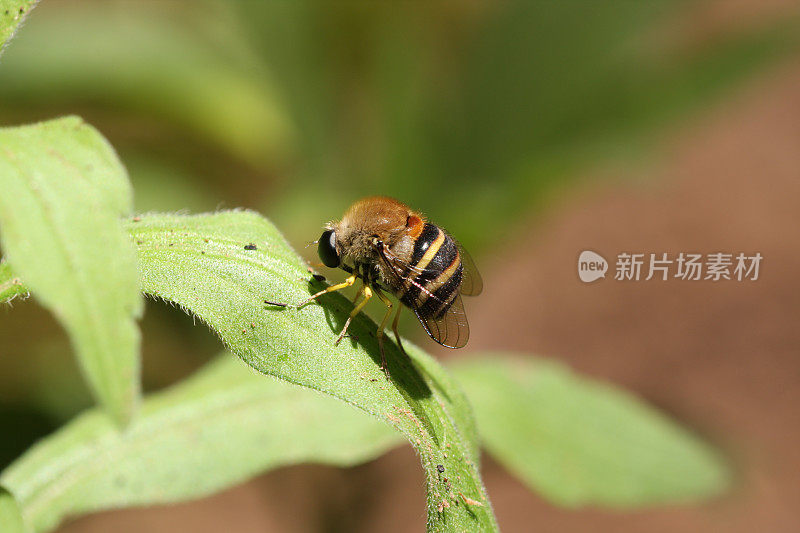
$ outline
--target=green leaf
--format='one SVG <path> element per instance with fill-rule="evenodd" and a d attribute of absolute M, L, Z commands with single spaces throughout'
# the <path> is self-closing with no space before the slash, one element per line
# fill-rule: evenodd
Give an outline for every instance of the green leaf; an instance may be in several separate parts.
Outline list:
<path fill-rule="evenodd" d="M 98 132 L 75 116 L 30 126 L 0 129 L 0 242 L 7 261 L 41 303 L 51 310 L 67 331 L 84 373 L 98 401 L 120 422 L 128 420 L 134 411 L 139 395 L 139 333 L 134 320 L 141 314 L 142 300 L 138 293 L 135 255 L 120 223 L 120 217 L 131 210 L 132 194 L 125 171 L 113 150 Z"/>
<path fill-rule="evenodd" d="M 3 533 L 25 533 L 26 530 L 21 512 L 13 495 L 7 490 L 0 485 L 0 525 Z"/>
<path fill-rule="evenodd" d="M 25 18 L 30 10 L 35 6 L 38 0 L 0 0 L 0 54 L 6 44 L 13 36 L 17 29 Z"/>
<path fill-rule="evenodd" d="M 491 357 L 457 362 L 451 368 L 472 399 L 486 449 L 531 488 L 555 503 L 567 506 L 598 505 L 623 508 L 666 503 L 687 502 L 718 495 L 729 486 L 730 474 L 719 455 L 702 441 L 632 396 L 608 385 L 576 376 L 565 366 L 548 361 L 500 355 Z"/>
<path fill-rule="evenodd" d="M 187 132 L 193 134 L 192 143 L 208 143 L 201 149 L 204 154 L 220 149 L 253 165 L 270 168 L 289 154 L 292 143 L 292 126 L 280 104 L 277 92 L 267 70 L 249 48 L 229 3 L 205 3 L 202 10 L 188 4 L 183 7 L 162 2 L 122 3 L 115 5 L 74 2 L 65 7 L 56 2 L 44 2 L 14 48 L 6 55 L 0 74 L 0 95 L 18 105 L 34 103 L 47 106 L 100 108 L 112 123 L 126 112 L 130 115 L 124 122 L 138 122 L 152 116 L 171 123 L 170 140 L 179 144 Z M 157 135 L 157 127 L 148 130 Z"/>
<path fill-rule="evenodd" d="M 0 303 L 8 303 L 18 296 L 23 296 L 29 294 L 27 289 L 19 278 L 15 276 L 9 264 L 3 260 L 0 260 Z"/>
<path fill-rule="evenodd" d="M 104 509 L 175 502 L 205 496 L 245 480 L 270 468 L 306 462 L 347 466 L 371 460 L 403 440 L 392 428 L 341 402 L 315 392 L 270 379 L 256 373 L 228 353 L 223 355 L 192 377 L 171 389 L 145 397 L 140 415 L 122 433 L 97 409 L 88 411 L 28 451 L 0 476 L 2 483 L 17 494 L 27 524 L 36 532 L 51 530 L 65 517 Z"/>
<path fill-rule="evenodd" d="M 138 246 L 143 292 L 175 303 L 207 322 L 233 352 L 258 371 L 337 397 L 385 421 L 403 433 L 419 453 L 426 477 L 429 531 L 489 531 L 497 528 L 478 470 L 478 450 L 470 408 L 455 383 L 430 356 L 411 346 L 407 348 L 414 362 L 406 359 L 392 342 L 387 342 L 386 351 L 392 378 L 389 382 L 381 371 L 375 323 L 361 314 L 351 324 L 351 337 L 337 346 L 332 345 L 352 307 L 342 294 L 331 294 L 300 310 L 275 308 L 263 301 L 299 302 L 323 288 L 270 222 L 252 212 L 236 211 L 197 216 L 155 215 L 141 217 L 130 224 L 131 237 Z M 255 251 L 244 248 L 254 243 Z"/>

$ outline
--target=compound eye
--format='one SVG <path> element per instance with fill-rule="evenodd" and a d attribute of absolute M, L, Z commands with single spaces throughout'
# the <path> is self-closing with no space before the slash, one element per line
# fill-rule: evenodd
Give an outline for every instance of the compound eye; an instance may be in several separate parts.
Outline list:
<path fill-rule="evenodd" d="M 326 230 L 319 239 L 318 244 L 318 254 L 324 265 L 331 268 L 339 267 L 340 259 L 335 247 L 336 238 L 334 230 Z"/>

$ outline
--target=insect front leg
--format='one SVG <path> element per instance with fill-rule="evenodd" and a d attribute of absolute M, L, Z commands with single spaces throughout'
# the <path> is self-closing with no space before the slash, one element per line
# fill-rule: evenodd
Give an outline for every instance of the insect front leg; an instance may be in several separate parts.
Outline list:
<path fill-rule="evenodd" d="M 353 274 L 341 283 L 329 287 L 323 290 L 318 292 L 302 302 L 296 305 L 287 304 L 287 303 L 274 302 L 265 300 L 264 303 L 271 305 L 282 307 L 291 307 L 299 309 L 316 299 L 316 298 L 325 294 L 343 289 L 352 286 L 355 282 L 357 278 L 357 274 Z"/>

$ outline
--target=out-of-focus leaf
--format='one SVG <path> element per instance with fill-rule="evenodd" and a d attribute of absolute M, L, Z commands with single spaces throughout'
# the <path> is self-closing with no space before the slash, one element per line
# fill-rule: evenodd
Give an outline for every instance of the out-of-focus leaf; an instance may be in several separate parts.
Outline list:
<path fill-rule="evenodd" d="M 98 132 L 74 116 L 35 125 L 0 129 L 0 243 L 6 260 L 40 302 L 51 311 L 67 330 L 84 373 L 98 401 L 120 422 L 128 421 L 135 409 L 139 394 L 139 334 L 135 320 L 141 313 L 142 301 L 138 291 L 135 255 L 119 219 L 131 210 L 132 194 L 125 171 L 113 150 Z"/>
<path fill-rule="evenodd" d="M 37 532 L 50 530 L 66 517 L 104 509 L 174 502 L 205 496 L 279 466 L 308 462 L 345 466 L 366 462 L 404 441 L 398 432 L 364 413 L 330 397 L 257 374 L 227 353 L 186 381 L 163 392 L 146 396 L 140 416 L 125 430 L 120 432 L 99 410 L 89 410 L 32 448 L 0 475 L 0 481 L 17 495 L 28 527 Z"/>
<path fill-rule="evenodd" d="M 135 191 L 135 212 L 163 212 L 168 211 L 201 212 L 213 210 L 219 207 L 220 199 L 218 192 L 212 189 L 199 179 L 197 174 L 184 167 L 162 158 L 153 157 L 151 153 L 129 152 L 124 154 L 125 164 L 129 172 Z"/>
<path fill-rule="evenodd" d="M 132 238 L 138 247 L 144 293 L 178 304 L 204 320 L 236 355 L 259 371 L 337 397 L 387 422 L 404 434 L 419 453 L 426 478 L 428 501 L 428 529 L 432 531 L 495 531 L 496 523 L 478 471 L 477 437 L 468 404 L 453 379 L 430 357 L 412 346 L 407 347 L 411 360 L 405 358 L 392 341 L 385 344 L 392 380 L 388 381 L 379 367 L 380 358 L 374 322 L 360 314 L 350 327 L 351 337 L 337 346 L 332 345 L 352 306 L 341 294 L 331 294 L 302 309 L 281 309 L 265 304 L 264 300 L 298 303 L 325 285 L 315 280 L 273 225 L 255 213 L 238 211 L 196 216 L 146 215 L 128 225 Z"/>
<path fill-rule="evenodd" d="M 0 0 L 0 52 L 1 54 L 6 44 L 12 37 L 29 12 L 36 4 L 39 0 Z"/>
<path fill-rule="evenodd" d="M 688 118 L 692 119 L 758 73 L 795 52 L 800 44 L 800 26 L 797 19 L 777 20 L 756 29 L 733 30 L 686 51 L 654 46 L 651 41 L 686 3 L 671 1 L 629 2 L 532 2 L 523 0 L 506 4 L 487 17 L 466 55 L 463 94 L 446 117 L 430 115 L 439 124 L 459 124 L 458 128 L 447 127 L 429 142 L 439 153 L 452 155 L 431 176 L 423 176 L 427 187 L 443 188 L 450 176 L 459 176 L 459 187 L 453 187 L 442 224 L 462 220 L 461 211 L 479 211 L 496 225 L 505 225 L 525 213 L 551 204 L 540 199 L 581 174 L 581 169 L 618 157 L 628 158 L 647 152 L 665 128 Z M 479 224 L 466 224 L 463 231 L 454 224 L 450 226 L 465 243 L 492 241 L 494 235 Z M 425 210 L 436 198 L 421 198 L 420 208 Z M 496 179 L 503 180 L 505 187 L 497 187 Z"/>
<path fill-rule="evenodd" d="M 657 504 L 694 501 L 718 495 L 729 486 L 730 473 L 718 453 L 698 438 L 632 396 L 608 385 L 581 378 L 562 365 L 526 357 L 497 356 L 460 361 L 450 367 L 466 390 L 474 407 L 484 445 L 489 452 L 532 489 L 555 503 L 567 506 L 596 505 L 625 508 Z"/>
<path fill-rule="evenodd" d="M 203 3 L 202 9 L 195 3 L 187 3 L 185 11 L 173 2 L 118 3 L 92 2 L 76 3 L 44 2 L 16 46 L 7 54 L 0 75 L 0 96 L 18 102 L 43 103 L 49 106 L 78 102 L 162 118 L 190 131 L 212 145 L 257 166 L 272 165 L 285 156 L 290 145 L 291 127 L 283 113 L 265 67 L 254 57 L 238 34 L 235 19 L 229 14 L 226 3 Z"/>
<path fill-rule="evenodd" d="M 745 82 L 795 52 L 800 39 L 798 20 L 772 20 L 754 27 L 736 26 L 690 47 L 658 46 L 659 35 L 680 33 L 675 20 L 697 8 L 677 0 L 591 2 L 510 0 L 490 3 L 388 3 L 240 2 L 248 28 L 272 70 L 301 133 L 297 140 L 310 171 L 279 198 L 270 194 L 267 205 L 291 213 L 299 228 L 315 211 L 313 196 L 345 203 L 360 195 L 376 193 L 394 195 L 432 216 L 468 246 L 495 245 L 499 230 L 529 213 L 554 205 L 550 200 L 590 167 L 620 158 L 628 160 L 648 153 L 665 128 L 700 114 Z M 447 191 L 447 203 L 430 190 Z M 481 217 L 463 217 L 464 212 L 481 213 Z"/>
<path fill-rule="evenodd" d="M 26 530 L 21 512 L 13 495 L 7 490 L 0 485 L 0 527 L 3 533 L 25 533 Z"/>

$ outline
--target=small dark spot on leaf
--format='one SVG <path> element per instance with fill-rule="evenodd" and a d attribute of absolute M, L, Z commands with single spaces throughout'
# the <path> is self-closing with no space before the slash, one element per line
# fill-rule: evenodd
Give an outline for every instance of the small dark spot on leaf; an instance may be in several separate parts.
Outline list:
<path fill-rule="evenodd" d="M 203 240 L 206 244 L 207 242 L 208 244 L 209 240 L 208 238 L 204 238 Z"/>
<path fill-rule="evenodd" d="M 247 330 L 244 328 L 240 331 L 242 331 L 242 334 L 246 334 Z"/>
<path fill-rule="evenodd" d="M 250 243 L 244 246 L 245 251 L 246 250 L 256 250 L 257 248 L 257 247 L 254 243 Z"/>
<path fill-rule="evenodd" d="M 313 274 L 313 278 L 318 281 L 325 281 L 325 276 L 318 274 Z"/>
<path fill-rule="evenodd" d="M 203 250 L 201 250 L 201 254 L 205 254 L 206 252 Z"/>
<path fill-rule="evenodd" d="M 250 326 L 251 328 L 255 328 L 256 326 L 256 324 L 252 322 L 251 321 Z"/>
<path fill-rule="evenodd" d="M 24 14 L 25 10 L 24 12 L 24 8 L 20 7 L 19 12 L 20 14 Z"/>
<path fill-rule="evenodd" d="M 437 464 L 437 470 L 439 473 L 443 473 L 445 470 L 444 466 L 440 464 Z"/>
<path fill-rule="evenodd" d="M 174 243 L 169 243 L 170 248 L 171 247 L 174 246 Z"/>

